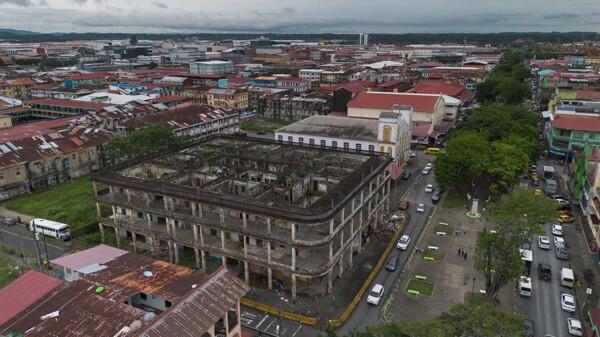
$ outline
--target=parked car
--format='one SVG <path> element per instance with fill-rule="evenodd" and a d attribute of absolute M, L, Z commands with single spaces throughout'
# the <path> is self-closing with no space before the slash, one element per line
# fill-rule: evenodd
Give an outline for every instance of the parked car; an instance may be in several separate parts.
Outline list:
<path fill-rule="evenodd" d="M 574 221 L 574 218 L 570 216 L 563 214 L 562 214 L 558 216 L 557 221 L 560 223 L 570 223 Z"/>
<path fill-rule="evenodd" d="M 551 264 L 539 262 L 541 263 L 538 263 L 538 275 L 540 279 L 547 280 L 551 280 L 551 266 L 549 265 Z"/>
<path fill-rule="evenodd" d="M 398 257 L 394 256 L 391 256 L 388 260 L 387 264 L 386 265 L 386 269 L 389 271 L 393 271 L 397 268 L 399 261 Z"/>
<path fill-rule="evenodd" d="M 432 194 L 432 198 L 431 198 L 433 203 L 435 203 L 439 202 L 440 198 L 440 193 L 437 191 L 436 191 Z"/>
<path fill-rule="evenodd" d="M 414 158 L 416 157 L 416 153 L 412 151 L 409 151 L 409 158 Z"/>
<path fill-rule="evenodd" d="M 407 235 L 403 235 L 399 240 L 397 243 L 397 248 L 401 250 L 406 250 L 408 247 L 410 243 L 410 237 Z"/>
<path fill-rule="evenodd" d="M 562 206 L 566 206 L 570 205 L 570 201 L 567 200 L 562 198 L 557 198 L 559 199 L 553 199 L 556 201 Z"/>
<path fill-rule="evenodd" d="M 369 294 L 367 298 L 367 303 L 370 304 L 374 305 L 378 305 L 384 293 L 384 289 L 382 285 L 378 284 L 376 284 L 369 293 Z"/>
<path fill-rule="evenodd" d="M 570 294 L 565 293 L 561 294 L 561 309 L 567 312 L 575 312 L 576 307 L 575 306 L 575 298 Z"/>
<path fill-rule="evenodd" d="M 422 170 L 422 174 L 424 175 L 428 175 L 430 173 L 431 169 L 427 167 L 426 167 Z"/>
<path fill-rule="evenodd" d="M 558 246 L 554 249 L 556 249 L 556 255 L 557 259 L 564 260 L 568 260 L 569 256 L 568 251 L 565 247 Z"/>
<path fill-rule="evenodd" d="M 399 210 L 407 210 L 409 207 L 409 203 L 410 205 L 409 201 L 405 201 L 407 200 L 403 201 L 402 201 L 399 206 L 398 205 Z"/>
<path fill-rule="evenodd" d="M 567 324 L 568 332 L 570 335 L 577 336 L 582 336 L 583 332 L 581 323 L 579 320 L 572 318 L 567 318 Z"/>
<path fill-rule="evenodd" d="M 0 217 L 0 223 L 1 225 L 12 226 L 16 224 L 17 222 L 16 220 L 12 218 L 8 218 Z"/>
<path fill-rule="evenodd" d="M 563 234 L 563 229 L 561 225 L 555 224 L 553 225 L 552 226 L 552 234 L 558 236 L 562 236 Z"/>
<path fill-rule="evenodd" d="M 432 163 L 427 163 L 425 167 L 431 169 L 432 169 L 433 165 Z"/>
<path fill-rule="evenodd" d="M 531 179 L 531 185 L 534 186 L 539 186 L 539 179 L 537 178 L 533 178 L 535 179 Z"/>
<path fill-rule="evenodd" d="M 401 179 L 406 180 L 410 179 L 411 175 L 411 172 L 407 170 L 405 170 L 402 175 L 401 178 Z"/>
<path fill-rule="evenodd" d="M 427 186 L 426 184 L 425 191 L 427 193 L 432 193 L 433 191 L 433 186 L 432 184 L 428 184 Z"/>
<path fill-rule="evenodd" d="M 525 319 L 524 322 L 524 326 L 526 333 L 528 337 L 533 337 L 535 336 L 534 329 L 534 323 L 533 321 L 529 319 Z"/>
<path fill-rule="evenodd" d="M 550 249 L 550 241 L 548 237 L 544 236 L 539 236 L 538 239 L 538 247 L 542 249 L 546 249 L 546 250 Z"/>
<path fill-rule="evenodd" d="M 257 134 L 260 135 L 264 135 L 267 133 L 264 131 L 257 131 Z"/>
<path fill-rule="evenodd" d="M 555 247 L 561 246 L 566 248 L 566 243 L 564 239 L 565 238 L 559 237 L 554 237 L 554 243 Z"/>
<path fill-rule="evenodd" d="M 418 204 L 417 209 L 416 208 L 417 213 L 425 213 L 425 205 L 423 204 Z"/>

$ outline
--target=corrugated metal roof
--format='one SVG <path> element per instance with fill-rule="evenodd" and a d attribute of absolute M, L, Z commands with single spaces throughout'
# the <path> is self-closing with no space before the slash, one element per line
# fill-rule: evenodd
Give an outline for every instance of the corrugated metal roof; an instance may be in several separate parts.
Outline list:
<path fill-rule="evenodd" d="M 6 286 L 0 290 L 0 327 L 2 325 L 37 301 L 44 297 L 54 289 L 64 283 L 57 279 L 41 273 L 31 270 L 16 280 Z"/>
<path fill-rule="evenodd" d="M 363 140 L 367 141 L 376 142 L 378 129 L 379 121 L 375 119 L 362 119 L 346 117 L 336 117 L 315 115 L 299 121 L 293 124 L 278 129 L 275 133 L 288 133 L 302 135 L 308 135 L 324 137 L 347 139 Z M 308 138 L 304 141 L 308 143 Z"/>
<path fill-rule="evenodd" d="M 105 263 L 128 253 L 127 251 L 101 244 L 95 247 L 61 257 L 50 261 L 53 264 L 71 269 L 76 270 L 89 266 L 95 263 Z"/>
<path fill-rule="evenodd" d="M 194 288 L 189 295 L 158 318 L 137 335 L 141 337 L 162 337 L 166 336 L 189 337 L 198 336 L 210 328 L 231 309 L 236 307 L 237 303 L 251 288 L 222 266 L 218 271 L 211 275 L 209 279 Z"/>
<path fill-rule="evenodd" d="M 346 105 L 349 107 L 387 110 L 391 110 L 394 105 L 412 105 L 415 112 L 433 112 L 438 101 L 442 95 L 415 94 L 403 93 L 392 93 L 370 92 L 361 92 Z"/>

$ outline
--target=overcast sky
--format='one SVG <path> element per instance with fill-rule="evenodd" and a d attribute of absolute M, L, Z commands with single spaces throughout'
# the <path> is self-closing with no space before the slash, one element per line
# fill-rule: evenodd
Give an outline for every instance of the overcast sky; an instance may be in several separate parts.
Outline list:
<path fill-rule="evenodd" d="M 503 32 L 600 31 L 600 0 L 571 0 L 567 1 L 531 0 L 319 0 L 0 0 L 0 28 L 25 29 L 40 32 L 136 32 L 140 33 L 165 32 L 247 32 L 251 33 L 270 32 L 295 33 L 350 33 L 365 32 L 372 33 Z"/>

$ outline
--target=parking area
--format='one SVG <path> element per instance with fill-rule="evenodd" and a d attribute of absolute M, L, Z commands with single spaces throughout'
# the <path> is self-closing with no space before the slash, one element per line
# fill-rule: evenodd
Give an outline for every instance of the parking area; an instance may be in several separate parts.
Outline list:
<path fill-rule="evenodd" d="M 282 318 L 278 316 L 265 313 L 246 307 L 242 307 L 240 317 L 241 323 L 245 330 L 251 332 L 253 336 L 283 336 L 298 337 L 302 336 L 303 328 L 301 324 Z"/>

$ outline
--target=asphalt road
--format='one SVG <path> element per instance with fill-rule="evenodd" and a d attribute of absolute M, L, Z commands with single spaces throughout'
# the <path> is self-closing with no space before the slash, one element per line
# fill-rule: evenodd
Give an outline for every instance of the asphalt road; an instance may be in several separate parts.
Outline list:
<path fill-rule="evenodd" d="M 552 224 L 541 225 L 546 232 L 545 236 L 549 237 L 551 242 L 551 250 L 540 249 L 537 244 L 537 235 L 532 243 L 533 257 L 533 262 L 531 275 L 533 292 L 530 298 L 519 296 L 517 304 L 518 312 L 525 317 L 534 320 L 535 336 L 543 337 L 546 333 L 557 337 L 569 337 L 566 322 L 568 317 L 580 318 L 578 313 L 570 313 L 566 312 L 561 309 L 560 297 L 561 293 L 567 293 L 575 295 L 574 290 L 560 285 L 560 268 L 570 268 L 569 261 L 558 260 L 555 255 L 554 237 L 551 232 L 551 228 Z M 564 237 L 569 249 L 569 254 L 580 254 L 578 247 L 574 224 L 563 224 Z M 545 262 L 550 264 L 552 268 L 552 277 L 551 281 L 545 281 L 540 279 L 537 271 L 537 264 L 540 262 Z M 577 300 L 581 305 L 581 299 Z"/>
<path fill-rule="evenodd" d="M 353 331 L 364 331 L 367 327 L 380 325 L 380 312 L 390 292 L 395 281 L 399 276 L 411 252 L 416 246 L 416 242 L 420 235 L 424 227 L 428 215 L 433 209 L 433 205 L 431 201 L 431 193 L 425 193 L 425 186 L 428 184 L 435 184 L 433 171 L 426 175 L 422 175 L 421 170 L 427 161 L 420 152 L 420 161 L 421 165 L 409 166 L 408 168 L 413 174 L 411 177 L 412 184 L 403 200 L 408 200 L 410 203 L 409 209 L 410 219 L 403 233 L 409 235 L 411 239 L 410 245 L 408 250 L 402 251 L 395 249 L 391 251 L 390 256 L 394 255 L 400 258 L 399 266 L 392 272 L 382 268 L 361 300 L 347 321 L 345 325 L 338 330 L 338 335 L 346 335 Z M 368 292 L 375 284 L 381 284 L 384 288 L 384 295 L 380 302 L 379 306 L 374 306 L 366 303 Z M 416 212 L 416 207 L 418 203 L 424 203 L 426 206 L 426 212 L 422 214 Z"/>
<path fill-rule="evenodd" d="M 25 226 L 17 224 L 18 225 L 10 226 L 0 225 L 0 244 L 20 250 L 22 241 L 22 246 L 26 254 L 29 253 L 35 256 L 36 252 L 33 232 L 29 231 Z M 46 237 L 46 242 L 45 246 L 43 239 L 38 242 L 40 253 L 45 257 L 45 251 L 47 250 L 50 260 L 57 258 L 65 254 L 64 246 L 60 246 L 55 243 L 53 239 Z"/>

